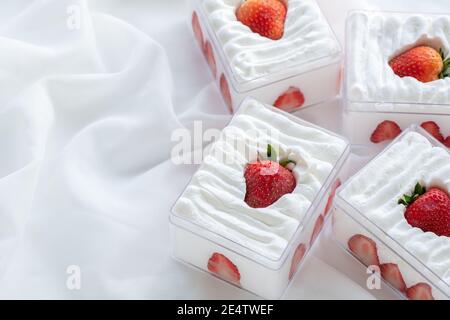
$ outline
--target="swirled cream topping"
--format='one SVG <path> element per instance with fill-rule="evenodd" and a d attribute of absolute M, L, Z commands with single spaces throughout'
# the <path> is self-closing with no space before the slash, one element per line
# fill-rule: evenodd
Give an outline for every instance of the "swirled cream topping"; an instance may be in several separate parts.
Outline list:
<path fill-rule="evenodd" d="M 397 242 L 448 284 L 450 284 L 450 237 L 439 236 L 431 232 L 425 232 L 418 228 L 411 226 L 404 217 L 405 207 L 397 203 L 403 194 L 410 194 L 417 182 L 429 187 L 434 185 L 450 192 L 450 154 L 441 147 L 435 147 L 423 136 L 415 132 L 410 132 L 390 147 L 380 156 L 355 175 L 341 192 L 341 197 L 351 204 L 374 223 L 389 235 L 389 237 Z"/>
<path fill-rule="evenodd" d="M 431 107 L 423 104 L 450 105 L 450 78 L 423 83 L 411 77 L 400 78 L 393 71 L 389 65 L 389 61 L 397 55 L 418 45 L 429 45 L 438 50 L 442 48 L 447 56 L 450 51 L 450 16 L 440 15 L 402 14 L 375 12 L 354 12 L 348 17 L 347 32 L 347 98 L 353 102 L 396 102 L 395 111 L 410 112 L 422 110 L 429 113 L 444 111 L 442 106 Z M 372 108 L 373 104 L 357 104 L 353 105 L 359 109 Z M 446 107 L 448 113 L 450 113 L 450 108 Z M 403 106 L 399 103 L 408 103 Z"/>
<path fill-rule="evenodd" d="M 275 112 L 253 99 L 248 99 L 223 133 L 220 139 L 214 143 L 208 155 L 173 209 L 174 214 L 182 217 L 270 259 L 279 259 L 290 240 L 302 222 L 305 215 L 318 193 L 347 147 L 347 142 L 341 138 L 316 128 L 295 122 L 281 113 Z M 296 162 L 293 172 L 296 179 L 296 189 L 290 194 L 285 195 L 269 207 L 256 209 L 250 207 L 244 202 L 246 187 L 244 172 L 246 164 L 257 159 L 259 154 L 264 154 L 268 142 L 279 150 L 279 155 Z"/>
<path fill-rule="evenodd" d="M 203 7 L 210 24 L 223 50 L 225 56 L 238 82 L 245 82 L 286 70 L 286 75 L 298 73 L 299 69 L 295 68 L 315 60 L 321 59 L 339 54 L 340 47 L 331 29 L 317 4 L 314 0 L 289 0 L 284 34 L 280 40 L 272 40 L 251 31 L 251 29 L 237 20 L 236 11 L 243 0 L 203 0 Z"/>

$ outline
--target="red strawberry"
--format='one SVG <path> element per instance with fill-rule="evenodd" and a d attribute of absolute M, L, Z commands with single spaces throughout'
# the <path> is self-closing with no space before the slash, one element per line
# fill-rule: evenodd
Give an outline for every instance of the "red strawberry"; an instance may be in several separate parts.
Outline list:
<path fill-rule="evenodd" d="M 303 94 L 298 88 L 294 87 L 290 87 L 288 90 L 279 97 L 277 99 L 274 103 L 274 106 L 283 110 L 287 111 L 299 108 L 305 103 L 305 98 Z"/>
<path fill-rule="evenodd" d="M 307 248 L 305 244 L 300 244 L 296 249 L 295 253 L 294 253 L 293 257 L 289 274 L 289 279 L 290 281 L 293 277 L 296 271 L 306 252 Z"/>
<path fill-rule="evenodd" d="M 224 75 L 222 74 L 220 78 L 220 85 L 221 93 L 226 105 L 227 106 L 230 113 L 233 114 L 232 99 L 228 84 L 228 83 Z"/>
<path fill-rule="evenodd" d="M 444 137 L 441 132 L 441 130 L 439 126 L 436 122 L 432 121 L 428 121 L 421 124 L 421 127 L 434 137 L 436 139 L 441 142 L 443 142 L 445 141 Z"/>
<path fill-rule="evenodd" d="M 405 218 L 411 226 L 419 228 L 425 232 L 432 232 L 439 236 L 443 236 L 450 237 L 450 198 L 446 192 L 438 188 L 432 188 L 427 191 L 424 187 L 417 183 L 413 192 L 411 195 L 405 195 L 397 202 L 406 206 Z"/>
<path fill-rule="evenodd" d="M 441 130 L 437 123 L 433 121 L 429 121 L 421 124 L 421 127 L 424 129 L 429 133 L 436 139 L 441 142 L 444 142 L 444 138 L 442 134 L 441 135 Z"/>
<path fill-rule="evenodd" d="M 209 259 L 207 267 L 209 271 L 217 275 L 223 279 L 235 283 L 239 283 L 241 277 L 238 269 L 235 264 L 234 264 L 226 257 L 222 254 L 216 252 Z"/>
<path fill-rule="evenodd" d="M 419 283 L 411 287 L 406 290 L 406 295 L 408 299 L 413 300 L 434 300 L 434 298 L 432 294 L 432 290 L 431 286 L 425 283 Z"/>
<path fill-rule="evenodd" d="M 385 263 L 387 264 L 381 264 L 380 266 L 381 276 L 389 283 L 395 288 L 401 292 L 405 293 L 407 288 L 402 275 L 397 264 L 389 263 Z"/>
<path fill-rule="evenodd" d="M 249 27 L 252 31 L 273 40 L 278 40 L 283 36 L 284 30 L 284 26 L 287 10 L 285 4 L 278 0 L 247 0 L 241 4 L 236 13 L 237 19 L 245 25 Z"/>
<path fill-rule="evenodd" d="M 294 176 L 291 171 L 285 168 L 276 162 L 268 160 L 260 160 L 247 164 L 244 175 L 246 181 L 247 191 L 245 197 L 245 201 L 250 207 L 257 208 L 264 208 L 269 206 L 274 203 L 284 195 L 290 193 L 295 189 L 296 181 Z"/>
<path fill-rule="evenodd" d="M 330 211 L 337 189 L 341 186 L 341 182 L 339 179 L 335 181 L 334 185 L 333 185 L 329 196 L 327 202 L 325 210 L 323 215 L 326 217 Z"/>
<path fill-rule="evenodd" d="M 450 59 L 445 60 L 444 54 L 443 50 L 438 51 L 428 46 L 419 46 L 405 52 L 394 58 L 389 63 L 389 64 L 396 75 L 400 77 L 412 77 L 424 83 L 442 79 L 449 76 L 450 68 Z"/>
<path fill-rule="evenodd" d="M 450 148 L 450 136 L 448 136 L 444 141 L 443 143 L 445 143 L 443 144 L 449 148 Z"/>
<path fill-rule="evenodd" d="M 217 69 L 212 46 L 210 42 L 208 41 L 206 41 L 204 47 L 204 54 L 212 72 L 214 78 L 216 77 Z"/>
<path fill-rule="evenodd" d="M 321 231 L 323 227 L 324 223 L 324 217 L 321 215 L 319 215 L 316 221 L 311 237 L 310 242 L 310 246 L 312 246 L 312 245 Z"/>
<path fill-rule="evenodd" d="M 401 132 L 402 131 L 399 126 L 395 122 L 388 120 L 386 120 L 379 124 L 375 130 L 372 134 L 370 140 L 374 143 L 379 143 L 384 141 L 391 140 L 395 139 Z"/>
<path fill-rule="evenodd" d="M 360 234 L 356 234 L 349 239 L 348 244 L 349 249 L 359 258 L 364 265 L 369 266 L 379 265 L 379 261 L 376 244 L 373 240 L 365 236 Z"/>
<path fill-rule="evenodd" d="M 204 43 L 204 39 L 203 34 L 198 17 L 197 13 L 194 11 L 192 15 L 192 25 L 193 31 L 198 43 L 203 50 Z"/>

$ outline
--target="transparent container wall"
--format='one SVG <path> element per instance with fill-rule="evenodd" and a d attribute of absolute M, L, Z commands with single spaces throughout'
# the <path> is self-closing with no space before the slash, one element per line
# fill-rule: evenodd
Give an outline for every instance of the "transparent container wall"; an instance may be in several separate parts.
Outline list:
<path fill-rule="evenodd" d="M 450 286 L 441 279 L 400 244 L 383 231 L 382 228 L 372 222 L 363 214 L 350 205 L 340 194 L 339 189 L 336 196 L 333 204 L 332 225 L 334 239 L 339 243 L 342 248 L 358 259 L 365 268 L 367 268 L 367 258 L 361 255 L 356 251 L 352 251 L 350 245 L 351 239 L 362 238 L 375 244 L 378 257 L 381 264 L 395 264 L 403 277 L 406 287 L 399 285 L 398 281 L 394 281 L 388 277 L 385 277 L 385 282 L 398 292 L 402 298 L 406 298 L 406 290 L 417 285 L 430 288 L 434 299 L 443 299 L 448 300 L 450 297 Z M 435 146 L 445 147 L 436 141 L 423 130 L 416 126 L 412 126 L 405 132 L 415 131 L 420 133 L 427 137 Z M 351 179 L 346 182 L 342 188 L 344 188 Z"/>
<path fill-rule="evenodd" d="M 236 112 L 238 107 L 247 96 L 251 96 L 268 105 L 274 105 L 287 112 L 294 112 L 307 107 L 317 105 L 334 98 L 340 93 L 342 74 L 342 64 L 341 53 L 331 57 L 325 57 L 319 61 L 315 61 L 302 66 L 303 72 L 292 75 L 292 71 L 285 77 L 278 75 L 267 75 L 264 79 L 264 84 L 258 85 L 259 81 L 249 81 L 244 84 L 236 82 L 221 48 L 203 13 L 200 0 L 190 0 L 190 24 L 195 38 L 218 86 L 224 101 L 230 113 Z"/>
<path fill-rule="evenodd" d="M 230 249 L 231 245 L 224 239 L 218 236 L 185 221 L 172 214 L 170 227 L 172 254 L 175 259 L 212 275 L 233 285 L 266 299 L 280 299 L 310 250 L 313 244 L 321 232 L 329 214 L 335 191 L 341 181 L 335 176 L 333 182 L 324 190 L 324 194 L 318 204 L 316 203 L 314 208 L 302 229 L 292 240 L 287 249 L 286 259 L 276 265 L 268 266 L 256 261 L 251 253 L 239 252 L 236 248 Z M 223 256 L 234 266 L 237 271 L 231 276 L 226 273 L 220 275 L 210 262 L 216 260 L 217 255 Z M 238 280 L 236 274 L 240 275 Z"/>
<path fill-rule="evenodd" d="M 350 92 L 352 84 L 350 82 L 350 75 L 356 62 L 367 57 L 355 56 L 355 52 L 348 52 L 345 58 L 345 65 L 343 95 L 344 112 L 343 115 L 343 134 L 349 139 L 352 144 L 365 145 L 374 145 L 370 138 L 375 129 L 384 121 L 393 121 L 403 130 L 414 124 L 420 125 L 425 122 L 432 121 L 439 125 L 445 137 L 450 135 L 450 101 L 445 104 L 422 103 L 411 101 L 406 102 L 402 100 L 401 93 L 396 97 L 389 96 L 386 100 L 370 100 L 362 98 L 352 99 Z M 350 12 L 347 18 L 346 29 L 346 47 L 348 51 L 352 46 L 351 41 L 354 41 L 350 24 L 351 16 L 356 13 L 372 13 L 357 10 Z M 372 12 L 384 16 L 405 17 L 411 14 L 405 13 L 381 12 Z M 437 87 L 435 91 L 442 91 L 442 87 Z M 371 30 L 374 34 L 380 30 Z M 434 15 L 425 15 L 423 16 L 438 17 Z M 391 40 L 385 39 L 387 44 Z M 378 90 L 381 92 L 385 89 L 381 88 Z M 381 69 L 376 72 L 381 74 Z M 418 39 L 417 44 L 422 43 Z M 378 54 L 373 51 L 372 55 Z M 398 42 L 397 38 L 394 43 Z"/>
<path fill-rule="evenodd" d="M 371 137 L 373 133 L 380 124 L 385 121 L 393 121 L 403 130 L 414 124 L 421 124 L 430 121 L 435 122 L 441 129 L 442 134 L 446 137 L 446 136 L 450 135 L 450 115 L 440 114 L 410 113 L 382 112 L 365 112 L 349 110 L 350 102 L 344 100 L 346 107 L 343 114 L 343 134 L 349 139 L 352 144 L 359 145 L 374 145 L 371 141 Z"/>
<path fill-rule="evenodd" d="M 334 167 L 324 181 L 323 185 L 312 200 L 310 207 L 305 211 L 305 215 L 294 235 L 290 239 L 284 251 L 279 259 L 274 260 L 257 253 L 246 247 L 209 230 L 187 218 L 179 216 L 173 209 L 170 216 L 172 242 L 171 240 L 172 251 L 174 258 L 202 270 L 210 273 L 238 287 L 251 292 L 263 298 L 272 299 L 280 298 L 306 255 L 321 231 L 329 213 L 334 195 L 340 183 L 342 169 L 350 152 L 350 146 L 346 139 L 273 107 L 261 104 L 261 108 L 266 108 L 275 114 L 281 114 L 293 122 L 323 131 L 330 135 L 338 137 L 344 141 L 347 145 Z M 234 272 L 222 272 L 218 270 L 216 263 L 219 259 L 222 264 L 226 265 Z M 241 112 L 245 112 L 245 108 L 241 107 L 236 116 Z"/>

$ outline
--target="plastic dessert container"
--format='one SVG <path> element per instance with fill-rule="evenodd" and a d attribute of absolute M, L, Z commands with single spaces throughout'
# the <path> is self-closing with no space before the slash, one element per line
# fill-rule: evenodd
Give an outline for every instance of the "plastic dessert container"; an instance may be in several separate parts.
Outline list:
<path fill-rule="evenodd" d="M 338 190 L 333 203 L 332 223 L 334 238 L 342 247 L 360 261 L 366 267 L 375 265 L 375 271 L 404 298 L 415 299 L 450 299 L 450 237 L 440 236 L 432 232 L 426 232 L 409 224 L 405 217 L 405 207 L 397 202 L 405 194 L 410 194 L 418 181 L 427 188 L 438 187 L 448 191 L 450 184 L 450 155 L 448 149 L 417 125 L 413 125 L 404 132 L 381 153 L 359 172 L 345 182 Z"/>
<path fill-rule="evenodd" d="M 233 114 L 245 97 L 251 96 L 266 104 L 273 105 L 289 112 L 294 111 L 332 99 L 339 93 L 341 84 L 341 48 L 331 28 L 314 0 L 292 0 L 286 1 L 288 7 L 283 38 L 274 40 L 259 35 L 237 20 L 236 12 L 243 0 L 191 0 L 190 23 L 195 37 L 212 71 L 214 78 L 220 89 L 226 105 Z"/>
<path fill-rule="evenodd" d="M 194 267 L 212 274 L 238 287 L 268 299 L 280 298 L 321 230 L 331 206 L 333 196 L 339 182 L 341 168 L 349 153 L 350 148 L 346 139 L 311 124 L 278 109 L 262 104 L 251 98 L 247 98 L 219 138 L 212 146 L 203 163 L 173 207 L 170 217 L 172 253 L 174 258 Z M 285 195 L 267 208 L 252 208 L 244 202 L 246 191 L 244 172 L 246 164 L 257 159 L 264 149 L 267 142 L 279 147 L 279 154 L 297 162 L 292 171 L 296 179 L 296 186 L 293 192 Z M 236 148 L 239 142 L 242 148 Z"/>
<path fill-rule="evenodd" d="M 346 31 L 346 53 L 343 100 L 344 104 L 344 114 L 343 119 L 344 135 L 348 137 L 353 144 L 371 145 L 371 135 L 380 123 L 386 120 L 396 122 L 401 129 L 406 129 L 412 124 L 433 121 L 441 128 L 444 135 L 450 135 L 450 78 L 435 81 L 427 83 L 423 83 L 411 77 L 400 78 L 393 72 L 388 63 L 392 58 L 414 47 L 421 45 L 427 45 L 444 51 L 445 57 L 449 57 L 450 39 L 448 32 L 450 28 L 450 15 L 431 15 L 408 13 L 353 11 L 347 16 Z"/>

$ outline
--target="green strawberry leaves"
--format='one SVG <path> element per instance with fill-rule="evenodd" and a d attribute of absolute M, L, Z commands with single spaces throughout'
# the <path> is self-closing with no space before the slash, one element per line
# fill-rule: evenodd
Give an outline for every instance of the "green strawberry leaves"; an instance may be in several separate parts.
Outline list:
<path fill-rule="evenodd" d="M 296 165 L 296 162 L 292 160 L 288 159 L 283 159 L 279 160 L 279 158 L 275 148 L 270 144 L 268 144 L 267 149 L 266 156 L 267 154 L 267 160 L 269 160 L 275 162 L 279 162 L 280 165 L 284 167 L 291 163 L 295 165 Z"/>
<path fill-rule="evenodd" d="M 441 48 L 439 51 L 443 61 L 443 67 L 442 71 L 439 75 L 439 79 L 443 79 L 447 77 L 450 77 L 450 58 L 449 56 L 446 60 L 445 58 L 445 54 L 443 49 Z"/>
<path fill-rule="evenodd" d="M 405 193 L 402 198 L 398 200 L 398 204 L 401 204 L 405 206 L 408 206 L 414 202 L 418 198 L 422 195 L 426 193 L 426 188 L 424 187 L 419 183 L 417 183 L 412 194 L 410 195 L 406 195 Z"/>
<path fill-rule="evenodd" d="M 296 162 L 292 160 L 288 159 L 284 159 L 284 160 L 279 161 L 279 164 L 284 167 L 285 167 L 289 164 L 291 163 L 295 165 L 296 165 Z"/>

